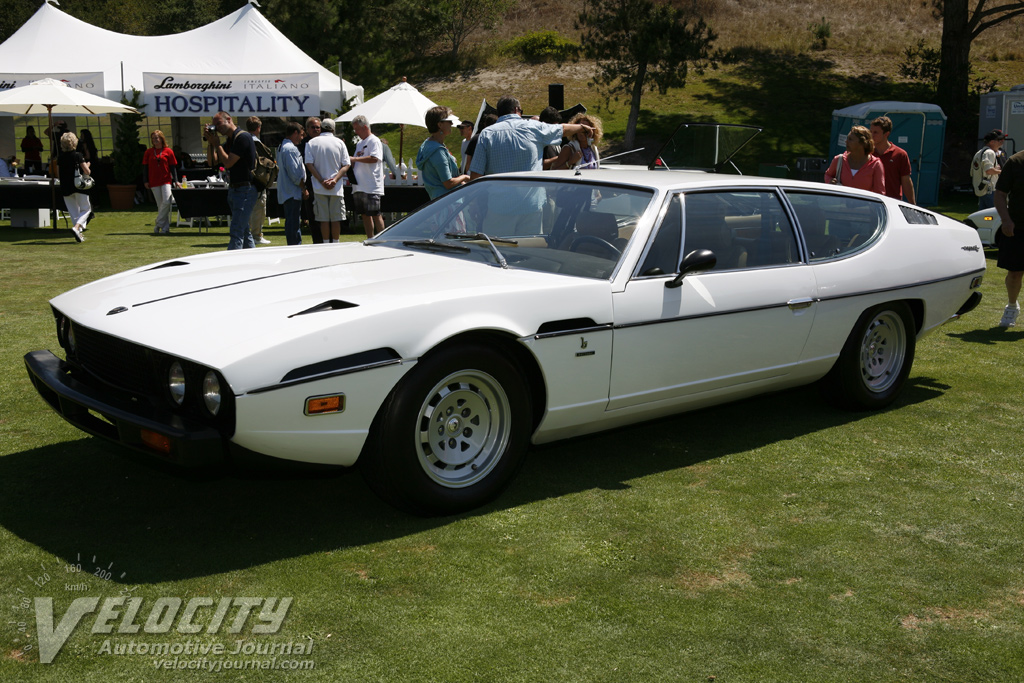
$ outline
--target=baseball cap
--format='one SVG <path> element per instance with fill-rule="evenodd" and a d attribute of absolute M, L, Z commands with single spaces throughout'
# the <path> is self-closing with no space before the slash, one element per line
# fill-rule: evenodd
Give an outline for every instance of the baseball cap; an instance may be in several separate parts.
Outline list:
<path fill-rule="evenodd" d="M 992 141 L 999 140 L 999 141 L 1007 139 L 1007 135 L 1003 131 L 999 129 L 994 129 L 986 134 L 984 138 L 986 142 Z"/>
<path fill-rule="evenodd" d="M 462 120 L 456 127 L 460 128 L 467 127 L 472 127 L 474 124 L 470 121 L 466 120 Z"/>
<path fill-rule="evenodd" d="M 321 119 L 321 129 L 324 131 L 335 131 L 335 123 L 333 119 L 327 118 Z"/>

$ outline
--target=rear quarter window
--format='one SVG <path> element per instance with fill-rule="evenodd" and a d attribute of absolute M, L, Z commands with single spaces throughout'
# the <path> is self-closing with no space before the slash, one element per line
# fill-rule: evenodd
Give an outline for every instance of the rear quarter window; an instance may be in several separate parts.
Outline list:
<path fill-rule="evenodd" d="M 859 197 L 818 193 L 786 191 L 786 195 L 794 211 L 807 248 L 810 263 L 845 257 L 860 250 L 876 240 L 885 224 L 885 207 L 883 203 Z"/>

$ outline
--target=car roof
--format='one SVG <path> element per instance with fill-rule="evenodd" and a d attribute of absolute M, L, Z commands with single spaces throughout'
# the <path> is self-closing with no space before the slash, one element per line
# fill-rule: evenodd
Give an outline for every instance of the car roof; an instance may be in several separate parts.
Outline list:
<path fill-rule="evenodd" d="M 846 187 L 827 185 L 823 183 L 756 176 L 716 174 L 698 171 L 601 168 L 597 170 L 540 171 L 502 174 L 487 177 L 543 179 L 577 179 L 585 181 L 631 185 L 664 191 L 679 190 L 693 188 L 738 187 L 780 187 L 793 189 L 832 190 L 845 194 L 854 194 L 884 200 L 884 196 L 864 190 Z"/>

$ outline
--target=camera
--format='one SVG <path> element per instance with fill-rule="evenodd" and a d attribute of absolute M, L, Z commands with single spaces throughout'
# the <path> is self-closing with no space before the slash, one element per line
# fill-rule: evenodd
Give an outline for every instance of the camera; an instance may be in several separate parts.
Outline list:
<path fill-rule="evenodd" d="M 209 124 L 205 126 L 205 133 L 208 135 L 212 133 L 216 133 L 217 131 L 216 126 L 212 125 L 213 124 Z"/>

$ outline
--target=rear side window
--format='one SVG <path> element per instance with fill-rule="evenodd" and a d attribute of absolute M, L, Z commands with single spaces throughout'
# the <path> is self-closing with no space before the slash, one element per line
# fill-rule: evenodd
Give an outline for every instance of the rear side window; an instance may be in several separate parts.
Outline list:
<path fill-rule="evenodd" d="M 884 224 L 885 209 L 882 203 L 858 197 L 788 191 L 786 195 L 795 213 L 806 243 L 811 263 L 842 257 L 859 250 L 877 238 Z"/>

